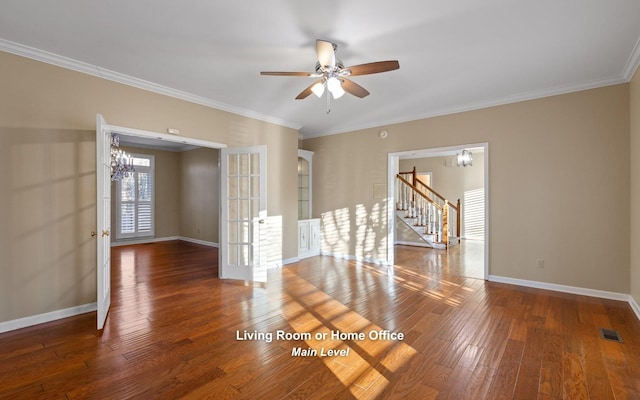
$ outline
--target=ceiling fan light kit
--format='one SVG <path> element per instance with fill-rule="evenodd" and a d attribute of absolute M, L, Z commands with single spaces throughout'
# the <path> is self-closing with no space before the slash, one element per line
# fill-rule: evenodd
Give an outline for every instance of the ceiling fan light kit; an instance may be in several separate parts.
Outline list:
<path fill-rule="evenodd" d="M 339 79 L 334 76 L 332 76 L 328 78 L 326 82 L 327 88 L 331 93 L 335 99 L 340 98 L 343 94 L 344 96 L 345 91 L 342 87 L 342 83 Z"/>
<path fill-rule="evenodd" d="M 316 82 L 311 88 L 312 92 L 319 98 L 323 95 L 325 88 L 324 82 Z"/>
<path fill-rule="evenodd" d="M 318 39 L 316 42 L 316 50 L 318 62 L 316 63 L 315 72 L 311 73 L 299 72 L 277 72 L 263 71 L 260 75 L 283 76 L 304 76 L 317 78 L 321 78 L 313 83 L 301 92 L 296 98 L 298 100 L 306 98 L 312 93 L 321 98 L 325 91 L 329 92 L 334 99 L 342 97 L 346 92 L 360 98 L 365 98 L 370 93 L 361 86 L 346 78 L 350 76 L 366 75 L 390 71 L 399 69 L 399 62 L 395 60 L 375 62 L 348 67 L 344 67 L 343 63 L 336 58 L 336 53 L 337 45 L 331 42 Z M 329 104 L 329 94 L 327 94 L 327 113 L 330 113 Z"/>

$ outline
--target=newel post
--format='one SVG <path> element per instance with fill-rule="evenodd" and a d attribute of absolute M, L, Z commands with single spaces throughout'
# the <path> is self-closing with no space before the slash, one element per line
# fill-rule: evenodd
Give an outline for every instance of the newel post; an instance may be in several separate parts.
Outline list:
<path fill-rule="evenodd" d="M 448 227 L 448 220 L 449 206 L 447 201 L 445 199 L 445 201 L 442 208 L 442 240 L 445 244 L 445 249 L 448 249 L 449 240 Z"/>
<path fill-rule="evenodd" d="M 413 166 L 412 175 L 412 182 L 411 182 L 414 187 L 418 187 L 416 186 L 417 182 L 417 175 L 416 168 L 417 167 Z M 417 201 L 415 193 L 412 191 L 412 199 L 415 203 L 416 199 Z"/>

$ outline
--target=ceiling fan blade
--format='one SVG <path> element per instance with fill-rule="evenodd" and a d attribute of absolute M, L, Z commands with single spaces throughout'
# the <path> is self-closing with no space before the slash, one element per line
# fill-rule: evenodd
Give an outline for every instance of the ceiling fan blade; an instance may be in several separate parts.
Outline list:
<path fill-rule="evenodd" d="M 264 71 L 259 73 L 261 74 L 259 75 L 281 76 L 309 76 L 316 75 L 311 73 L 305 72 L 288 72 L 268 71 Z"/>
<path fill-rule="evenodd" d="M 350 76 L 365 75 L 378 73 L 390 71 L 394 70 L 399 69 L 399 62 L 396 60 L 392 60 L 386 61 L 375 62 L 353 66 L 346 68 L 351 71 Z"/>
<path fill-rule="evenodd" d="M 312 88 L 312 87 L 318 83 L 322 83 L 324 81 L 321 79 L 313 83 L 301 92 L 295 99 L 297 100 L 304 99 L 313 93 Z"/>
<path fill-rule="evenodd" d="M 316 42 L 316 50 L 319 63 L 321 67 L 327 67 L 331 68 L 335 67 L 336 60 L 335 59 L 335 55 L 333 43 L 326 41 L 321 40 L 317 39 Z"/>
<path fill-rule="evenodd" d="M 342 79 L 342 88 L 347 92 L 357 97 L 361 98 L 365 97 L 370 94 L 369 93 L 368 91 L 361 86 L 350 80 L 346 79 Z"/>

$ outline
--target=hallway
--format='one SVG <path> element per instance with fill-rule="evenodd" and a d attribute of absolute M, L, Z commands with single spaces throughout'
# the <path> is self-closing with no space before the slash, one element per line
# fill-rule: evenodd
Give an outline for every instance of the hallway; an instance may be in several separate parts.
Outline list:
<path fill-rule="evenodd" d="M 481 279 L 485 279 L 484 270 L 484 241 L 472 240 L 463 240 L 460 245 L 450 247 L 448 250 L 444 250 L 403 245 L 395 245 L 395 265 L 410 265 L 414 268 L 419 268 L 422 273 L 431 273 Z"/>

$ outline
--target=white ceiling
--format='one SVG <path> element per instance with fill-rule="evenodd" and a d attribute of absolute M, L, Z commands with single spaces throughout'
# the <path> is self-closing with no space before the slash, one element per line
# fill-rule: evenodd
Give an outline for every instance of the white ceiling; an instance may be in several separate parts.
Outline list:
<path fill-rule="evenodd" d="M 628 81 L 640 62 L 640 0 L 459 0 L 455 1 L 433 0 L 363 0 L 310 2 L 302 0 L 193 0 L 179 1 L 157 0 L 57 0 L 1 0 L 0 5 L 0 50 L 24 55 L 208 105 L 299 129 L 305 138 L 400 122 Z M 318 38 L 338 43 L 338 57 L 347 66 L 382 60 L 399 59 L 400 70 L 351 78 L 372 93 L 363 99 L 347 95 L 331 103 L 331 113 L 326 113 L 326 98 L 293 99 L 312 82 L 312 78 L 260 76 L 259 71 L 313 71 L 316 62 L 315 42 Z"/>

